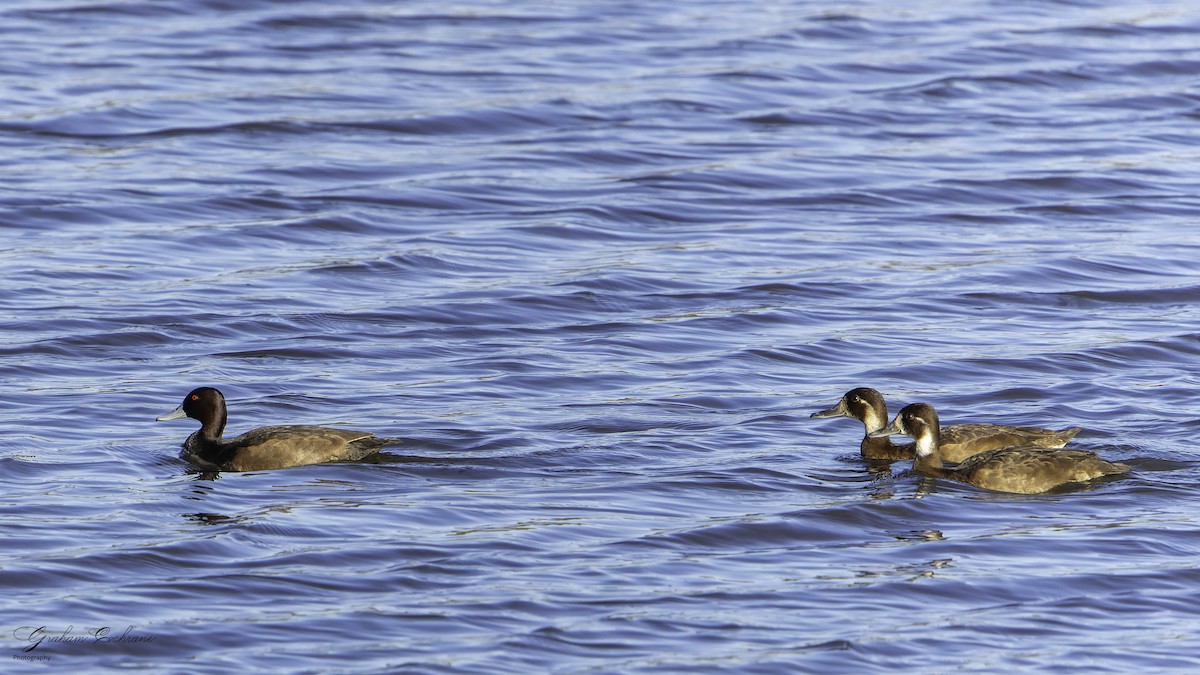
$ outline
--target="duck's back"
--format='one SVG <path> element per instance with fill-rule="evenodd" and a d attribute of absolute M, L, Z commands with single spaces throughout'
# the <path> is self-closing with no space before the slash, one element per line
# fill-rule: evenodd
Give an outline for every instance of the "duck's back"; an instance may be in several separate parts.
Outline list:
<path fill-rule="evenodd" d="M 1063 431 L 1030 427 L 1020 427 L 983 423 L 971 423 L 942 427 L 939 451 L 944 461 L 960 462 L 972 456 L 989 450 L 1010 447 L 1061 448 L 1082 430 L 1078 426 Z"/>
<path fill-rule="evenodd" d="M 257 428 L 222 443 L 223 455 L 227 458 L 222 463 L 224 470 L 241 471 L 266 470 L 333 461 L 354 461 L 373 453 L 383 445 L 383 440 L 368 432 L 307 425 L 287 425 Z"/>
<path fill-rule="evenodd" d="M 1030 494 L 1040 493 L 1068 483 L 1083 482 L 1104 476 L 1125 473 L 1130 469 L 1127 465 L 1105 461 L 1091 452 L 1077 449 L 1024 447 L 992 449 L 969 457 L 952 470 L 953 477 L 983 488 L 1007 492 Z"/>

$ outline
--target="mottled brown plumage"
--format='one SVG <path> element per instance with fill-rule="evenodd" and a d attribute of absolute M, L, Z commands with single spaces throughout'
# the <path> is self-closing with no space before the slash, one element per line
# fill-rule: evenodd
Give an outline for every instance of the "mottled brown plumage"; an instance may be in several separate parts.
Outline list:
<path fill-rule="evenodd" d="M 957 462 L 984 451 L 1005 446 L 1032 446 L 1048 448 L 1062 447 L 1081 431 L 1079 427 L 1060 430 L 981 423 L 968 423 L 942 427 L 942 457 L 947 461 Z M 814 413 L 809 417 L 820 418 L 843 416 L 857 419 L 865 425 L 865 435 L 860 445 L 861 454 L 865 459 L 878 460 L 914 459 L 916 452 L 916 443 L 896 444 L 887 436 L 873 437 L 872 432 L 882 429 L 888 422 L 886 404 L 881 393 L 871 388 L 856 388 L 846 393 L 835 407 Z"/>
<path fill-rule="evenodd" d="M 872 433 L 878 436 L 894 434 L 906 434 L 914 439 L 916 447 L 913 469 L 925 475 L 952 479 L 994 491 L 1028 494 L 1042 493 L 1065 484 L 1085 482 L 1105 476 L 1122 474 L 1129 471 L 1128 465 L 1105 461 L 1092 452 L 1076 449 L 1030 447 L 1026 446 L 998 448 L 973 455 L 956 464 L 946 464 L 940 449 L 940 433 L 938 415 L 931 405 L 918 403 L 904 407 L 888 427 Z"/>
<path fill-rule="evenodd" d="M 227 419 L 227 411 L 224 397 L 218 389 L 203 387 L 189 393 L 181 406 L 171 413 L 158 417 L 159 421 L 189 417 L 201 421 L 201 429 L 190 435 L 183 445 L 182 458 L 207 471 L 257 471 L 334 461 L 354 461 L 376 452 L 383 446 L 398 443 L 399 439 L 379 438 L 368 432 L 306 425 L 268 426 L 255 429 L 228 440 L 221 439 Z"/>

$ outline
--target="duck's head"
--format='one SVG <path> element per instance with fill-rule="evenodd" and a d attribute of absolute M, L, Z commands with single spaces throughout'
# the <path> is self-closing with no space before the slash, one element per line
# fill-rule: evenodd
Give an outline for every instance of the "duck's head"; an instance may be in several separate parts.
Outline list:
<path fill-rule="evenodd" d="M 915 403 L 906 406 L 900 411 L 890 425 L 868 435 L 874 438 L 902 434 L 913 438 L 916 444 L 917 455 L 923 457 L 934 453 L 940 443 L 940 432 L 939 419 L 936 411 L 932 406 L 924 403 Z"/>
<path fill-rule="evenodd" d="M 831 408 L 811 414 L 810 418 L 850 417 L 861 421 L 869 432 L 882 428 L 887 422 L 887 410 L 883 396 L 877 390 L 863 387 L 853 389 L 844 394 L 837 404 Z"/>
<path fill-rule="evenodd" d="M 182 404 L 173 411 L 157 417 L 155 421 L 165 421 L 187 417 L 201 421 L 202 430 L 210 432 L 215 431 L 216 438 L 220 436 L 225 426 L 227 418 L 227 411 L 224 395 L 218 390 L 211 387 L 201 387 L 191 391 L 184 399 Z"/>

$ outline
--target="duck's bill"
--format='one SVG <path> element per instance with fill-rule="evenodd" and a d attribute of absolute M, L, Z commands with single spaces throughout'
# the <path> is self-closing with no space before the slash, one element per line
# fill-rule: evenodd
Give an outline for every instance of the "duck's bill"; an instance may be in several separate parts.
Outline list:
<path fill-rule="evenodd" d="M 893 420 L 889 425 L 881 429 L 875 431 L 868 434 L 869 437 L 876 438 L 884 437 L 894 435 L 899 435 L 904 433 L 899 427 L 897 420 Z"/>
<path fill-rule="evenodd" d="M 810 414 L 810 418 L 827 418 L 834 417 L 849 416 L 846 409 L 844 401 L 840 401 L 837 405 L 828 409 Z"/>
<path fill-rule="evenodd" d="M 156 421 L 167 421 L 187 417 L 182 405 L 173 411 L 156 417 Z"/>

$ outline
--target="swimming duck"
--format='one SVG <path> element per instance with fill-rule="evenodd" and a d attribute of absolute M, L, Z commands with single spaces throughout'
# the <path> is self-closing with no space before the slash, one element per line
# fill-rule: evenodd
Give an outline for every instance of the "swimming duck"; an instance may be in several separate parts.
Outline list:
<path fill-rule="evenodd" d="M 995 491 L 1028 494 L 1042 493 L 1062 485 L 1088 481 L 1105 476 L 1122 474 L 1130 471 L 1127 465 L 1103 460 L 1092 452 L 1076 449 L 1021 446 L 993 449 L 973 455 L 954 465 L 946 466 L 940 448 L 940 432 L 938 415 L 931 405 L 916 402 L 903 408 L 889 426 L 871 433 L 872 437 L 899 434 L 909 435 L 915 440 L 916 452 L 913 468 L 922 474 L 952 479 Z"/>
<path fill-rule="evenodd" d="M 941 432 L 941 456 L 947 461 L 957 462 L 982 451 L 1009 446 L 1032 446 L 1050 448 L 1062 447 L 1082 430 L 1078 427 L 1060 430 L 981 423 L 970 423 L 942 427 Z M 853 418 L 863 422 L 866 433 L 859 447 L 863 458 L 875 460 L 913 459 L 916 454 L 916 443 L 896 444 L 887 436 L 875 437 L 872 432 L 882 429 L 889 421 L 884 397 L 876 390 L 866 387 L 849 390 L 834 407 L 814 413 L 809 417 L 822 418 L 842 416 Z"/>
<path fill-rule="evenodd" d="M 368 432 L 304 425 L 270 426 L 255 429 L 229 440 L 223 440 L 222 436 L 227 420 L 227 410 L 224 395 L 216 388 L 202 387 L 192 390 L 177 409 L 155 419 L 161 421 L 190 417 L 201 422 L 201 428 L 189 436 L 182 446 L 181 458 L 207 471 L 253 471 L 277 469 L 322 462 L 357 460 L 378 451 L 382 446 L 400 443 L 400 439 L 379 438 Z"/>

